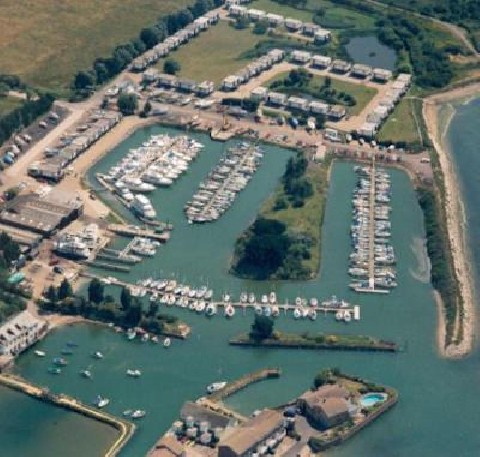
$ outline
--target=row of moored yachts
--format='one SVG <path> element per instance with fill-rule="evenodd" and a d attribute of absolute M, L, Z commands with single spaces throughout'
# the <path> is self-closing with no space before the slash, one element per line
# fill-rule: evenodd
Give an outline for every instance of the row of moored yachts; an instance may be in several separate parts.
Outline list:
<path fill-rule="evenodd" d="M 335 296 L 328 300 L 320 302 L 317 298 L 308 299 L 300 297 L 296 297 L 293 304 L 289 304 L 288 299 L 283 306 L 278 303 L 276 292 L 261 295 L 258 300 L 254 293 L 242 292 L 238 302 L 234 302 L 233 297 L 228 293 L 223 294 L 220 303 L 213 302 L 213 290 L 205 286 L 194 288 L 187 285 L 180 284 L 175 280 L 155 280 L 149 278 L 138 281 L 136 286 L 131 286 L 130 291 L 132 296 L 141 297 L 150 296 L 150 301 L 170 306 L 176 306 L 212 316 L 218 314 L 218 305 L 222 306 L 225 317 L 234 317 L 236 311 L 235 306 L 252 307 L 256 314 L 271 317 L 278 317 L 282 309 L 292 309 L 294 319 L 308 318 L 315 321 L 318 309 L 336 311 L 336 319 L 348 322 L 353 318 L 350 309 L 351 305 L 344 300 L 340 300 Z"/>
<path fill-rule="evenodd" d="M 133 212 L 141 218 L 152 219 L 156 218 L 156 213 L 151 204 L 150 200 L 144 194 L 152 191 L 157 187 L 168 187 L 188 169 L 190 163 L 204 146 L 185 135 L 174 136 L 166 135 L 153 135 L 138 148 L 130 149 L 129 153 L 114 166 L 110 168 L 107 174 L 100 176 L 112 186 L 115 192 L 125 203 L 129 205 Z"/>
<path fill-rule="evenodd" d="M 351 227 L 352 251 L 350 259 L 349 275 L 354 278 L 350 285 L 352 289 L 360 292 L 373 290 L 386 293 L 391 289 L 397 286 L 395 265 L 396 259 L 393 247 L 390 242 L 391 236 L 390 207 L 391 189 L 390 176 L 385 170 L 371 167 L 356 166 L 355 170 L 358 178 L 356 187 L 353 193 L 352 204 L 353 221 Z M 373 277 L 370 277 L 369 266 L 373 263 Z"/>
<path fill-rule="evenodd" d="M 188 219 L 189 223 L 198 223 L 211 222 L 217 220 L 232 204 L 239 192 L 244 189 L 257 169 L 262 155 L 261 151 L 258 147 L 246 142 L 243 142 L 235 147 L 230 148 L 208 175 L 206 179 L 200 184 L 199 188 L 190 201 L 185 205 L 184 210 Z"/>

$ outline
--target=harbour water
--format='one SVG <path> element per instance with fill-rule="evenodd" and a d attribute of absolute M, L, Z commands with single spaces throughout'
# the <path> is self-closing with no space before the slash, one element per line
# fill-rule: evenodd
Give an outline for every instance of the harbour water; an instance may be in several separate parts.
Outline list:
<path fill-rule="evenodd" d="M 392 169 L 392 242 L 398 258 L 398 286 L 389 296 L 360 296 L 347 290 L 348 276 L 345 268 L 350 249 L 351 192 L 356 180 L 352 163 L 336 163 L 333 168 L 323 231 L 321 276 L 311 281 L 266 283 L 237 280 L 228 274 L 228 263 L 235 239 L 254 217 L 260 204 L 274 187 L 291 152 L 268 147 L 262 165 L 250 183 L 222 219 L 210 225 L 189 226 L 181 210 L 198 184 L 222 153 L 224 145 L 210 142 L 205 135 L 194 135 L 207 146 L 189 172 L 170 189 L 159 190 L 152 194 L 152 201 L 161 219 L 167 219 L 175 225 L 171 240 L 159 249 L 156 257 L 134 267 L 129 275 L 117 275 L 131 281 L 148 276 L 178 277 L 195 285 L 207 284 L 219 293 L 227 290 L 238 296 L 241 290 L 252 290 L 258 294 L 274 289 L 281 300 L 299 295 L 326 298 L 333 294 L 362 306 L 362 321 L 348 325 L 336 323 L 332 317 L 319 316 L 316 321 L 297 321 L 282 315 L 275 324 L 278 329 L 288 331 L 348 332 L 392 339 L 403 345 L 406 351 L 396 354 L 249 349 L 227 346 L 228 338 L 248 329 L 254 316 L 238 314 L 229 322 L 219 315 L 211 319 L 179 309 L 169 309 L 192 326 L 192 334 L 187 341 L 174 341 L 168 350 L 152 343 L 128 342 L 126 337 L 98 327 L 80 325 L 57 330 L 36 347 L 48 353 L 45 359 L 37 358 L 31 351 L 20 358 L 16 370 L 30 380 L 90 403 L 97 394 L 110 397 L 112 403 L 105 409 L 117 414 L 126 409 L 145 409 L 148 415 L 140 421 L 138 431 L 122 453 L 126 457 L 142 456 L 175 418 L 183 401 L 203 395 L 207 384 L 219 380 L 230 380 L 261 367 L 278 366 L 284 371 L 279 379 L 256 384 L 230 398 L 228 403 L 245 413 L 292 398 L 309 387 L 316 372 L 325 367 L 337 366 L 343 371 L 395 387 L 400 391 L 400 402 L 391 412 L 330 455 L 348 457 L 475 456 L 480 448 L 480 436 L 477 431 L 479 378 L 478 352 L 462 362 L 453 362 L 438 358 L 435 346 L 436 313 L 431 286 L 422 279 L 427 261 L 420 241 L 424 233 L 422 216 L 407 175 Z M 106 169 L 130 148 L 138 145 L 152 133 L 165 132 L 161 127 L 140 130 L 96 165 L 90 174 Z M 50 358 L 56 356 L 70 339 L 79 343 L 62 375 L 54 376 L 47 373 Z M 6 430 L 3 426 L 0 430 L 0 443 L 7 431 L 19 440 L 25 438 L 21 430 Z M 58 414 L 55 408 L 44 405 L 43 421 Z M 128 368 L 142 370 L 142 376 L 138 380 L 125 375 Z M 93 380 L 82 379 L 78 372 L 88 367 L 92 370 Z M 100 426 L 95 425 L 94 440 L 106 437 Z M 92 359 L 91 353 L 98 350 L 105 354 L 102 360 Z M 103 445 L 84 455 L 100 456 Z M 35 441 L 52 440 L 51 435 L 34 436 Z M 34 455 L 45 457 L 51 453 L 40 451 Z M 6 397 L 0 390 L 0 401 Z"/>
<path fill-rule="evenodd" d="M 351 38 L 350 39 L 349 43 L 345 46 L 348 53 L 354 62 L 368 65 L 375 67 L 392 70 L 392 72 L 395 68 L 395 64 L 397 59 L 396 52 L 392 49 L 384 45 L 374 36 L 360 36 Z"/>

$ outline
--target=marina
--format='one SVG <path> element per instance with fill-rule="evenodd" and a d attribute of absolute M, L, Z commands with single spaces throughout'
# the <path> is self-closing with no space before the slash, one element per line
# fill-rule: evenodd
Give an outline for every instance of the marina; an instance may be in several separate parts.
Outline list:
<path fill-rule="evenodd" d="M 388 293 L 397 286 L 395 265 L 396 259 L 393 247 L 390 242 L 391 236 L 390 207 L 390 176 L 385 170 L 376 168 L 374 161 L 371 166 L 364 167 L 356 166 L 355 171 L 358 177 L 356 188 L 353 193 L 352 204 L 353 223 L 351 227 L 352 251 L 350 255 L 350 266 L 348 272 L 353 279 L 349 287 L 358 293 Z"/>
<path fill-rule="evenodd" d="M 198 154 L 204 146 L 200 143 L 184 135 L 173 136 L 165 135 L 153 135 L 139 147 L 130 149 L 127 155 L 121 159 L 118 163 L 110 168 L 106 174 L 98 174 L 97 179 L 104 187 L 111 192 L 140 219 L 148 223 L 153 223 L 157 217 L 157 213 L 146 194 L 150 193 L 158 187 L 169 187 L 184 173 L 188 170 L 189 164 Z"/>
<path fill-rule="evenodd" d="M 349 289 L 345 261 L 348 257 L 351 204 L 350 193 L 357 179 L 351 163 L 335 163 L 327 206 L 322 244 L 322 275 L 314 280 L 297 282 L 252 282 L 230 277 L 225 271 L 234 241 L 242 229 L 254 216 L 257 207 L 275 186 L 284 169 L 279 157 L 289 159 L 281 150 L 265 154 L 264 163 L 231 210 L 214 225 L 187 225 L 180 205 L 222 154 L 221 146 L 213 143 L 211 156 L 202 155 L 192 169 L 192 183 L 182 179 L 178 184 L 181 195 L 160 188 L 158 197 L 166 209 L 166 216 L 176 227 L 175 234 L 156 256 L 133 266 L 129 274 L 105 272 L 106 278 L 112 276 L 136 286 L 136 281 L 148 277 L 176 279 L 178 283 L 199 288 L 203 285 L 219 294 L 215 301 L 220 301 L 227 290 L 233 301 L 238 302 L 242 292 L 254 293 L 257 301 L 274 290 L 281 304 L 287 296 L 293 304 L 296 296 L 326 298 L 336 293 L 348 302 L 361 304 L 362 319 L 351 326 L 339 325 L 329 319 L 285 319 L 281 313 L 274 326 L 283 332 L 349 332 L 393 339 L 401 343 L 408 340 L 408 350 L 399 354 L 339 351 L 303 352 L 296 349 L 284 350 L 230 346 L 226 343 L 235 335 L 249 330 L 255 310 L 249 306 L 244 318 L 239 307 L 234 319 L 210 319 L 196 312 L 187 312 L 178 306 L 162 307 L 160 311 L 177 316 L 193 326 L 191 337 L 183 341 L 174 341 L 167 351 L 159 344 L 142 343 L 139 337 L 130 342 L 126 335 L 96 326 L 80 325 L 58 329 L 35 347 L 49 355 L 43 359 L 30 352 L 21 357 L 16 368 L 23 376 L 56 392 L 64 392 L 88 404 L 100 393 L 112 401 L 104 410 L 120 416 L 123 411 L 139 409 L 147 411 L 135 435 L 122 452 L 127 457 L 144 455 L 161 433 L 170 427 L 185 399 L 206 395 L 204 388 L 215 381 L 237 379 L 247 372 L 269 366 L 282 368 L 282 378 L 264 383 L 258 383 L 229 397 L 225 404 L 248 417 L 257 408 L 289 401 L 303 389 L 308 389 L 315 374 L 324 367 L 340 366 L 367 379 L 378 379 L 381 371 L 382 381 L 399 389 L 406 400 L 389 414 L 386 422 L 380 422 L 337 451 L 341 456 L 387 454 L 391 440 L 386 438 L 393 423 L 401 435 L 410 433 L 412 427 L 426 427 L 426 435 L 421 434 L 413 444 L 415 452 L 431 457 L 455 450 L 449 437 L 431 450 L 431 435 L 438 427 L 447 430 L 452 419 L 436 412 L 458 404 L 457 387 L 473 394 L 471 379 L 459 379 L 457 368 L 436 357 L 432 339 L 432 323 L 435 317 L 430 285 L 418 281 L 409 271 L 417 269 L 417 255 L 411 249 L 412 238 L 422 237 L 421 214 L 406 175 L 396 170 L 389 171 L 395 191 L 392 195 L 392 223 L 403 228 L 393 234 L 392 241 L 398 254 L 399 294 L 390 294 L 386 307 L 383 295 L 358 295 Z M 78 342 L 80 347 L 59 376 L 51 375 L 46 371 L 52 356 L 59 354 L 69 340 Z M 445 398 L 441 403 L 424 393 L 431 387 L 432 375 L 446 380 L 438 386 Z M 473 432 L 477 410 L 462 401 L 462 407 Z M 92 363 L 93 381 L 86 381 L 77 373 Z M 132 379 L 125 374 L 129 368 L 142 370 L 141 379 Z M 106 356 L 101 362 L 94 362 L 89 355 L 99 350 Z M 119 287 L 106 285 L 106 293 L 118 297 Z M 147 295 L 140 299 L 145 307 L 149 306 Z M 428 367 L 428 374 L 418 370 L 419 365 Z M 196 375 L 186 376 L 186 367 Z M 199 262 L 191 262 L 193 251 Z"/>
<path fill-rule="evenodd" d="M 201 183 L 198 190 L 184 208 L 189 223 L 198 223 L 211 222 L 216 220 L 223 215 L 225 211 L 229 209 L 239 192 L 245 188 L 258 167 L 263 154 L 257 146 L 242 141 L 238 146 L 228 149 L 226 153 L 208 175 L 206 180 Z"/>

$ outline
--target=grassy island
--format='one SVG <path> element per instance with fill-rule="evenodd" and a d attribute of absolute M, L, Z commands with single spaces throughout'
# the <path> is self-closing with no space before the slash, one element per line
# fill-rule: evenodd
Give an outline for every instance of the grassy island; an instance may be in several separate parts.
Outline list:
<path fill-rule="evenodd" d="M 290 159 L 280 183 L 274 192 L 264 203 L 256 220 L 240 237 L 236 242 L 231 271 L 239 277 L 261 280 L 268 279 L 308 279 L 314 277 L 319 270 L 321 233 L 328 181 L 329 161 L 321 164 L 309 163 L 303 153 L 298 152 L 296 157 Z"/>
<path fill-rule="evenodd" d="M 274 331 L 270 337 L 262 339 L 252 338 L 252 334 L 241 334 L 229 340 L 230 345 L 247 346 L 257 346 L 275 348 L 294 348 L 320 350 L 322 349 L 343 350 L 377 351 L 394 352 L 399 350 L 398 346 L 395 342 L 386 341 L 368 336 L 357 335 L 339 334 L 308 333 L 296 334 L 286 333 Z"/>

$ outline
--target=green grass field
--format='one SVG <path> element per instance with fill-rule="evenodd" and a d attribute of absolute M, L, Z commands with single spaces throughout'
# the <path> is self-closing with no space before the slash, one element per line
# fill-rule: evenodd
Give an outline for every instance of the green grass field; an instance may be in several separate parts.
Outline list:
<path fill-rule="evenodd" d="M 2 116 L 6 114 L 16 108 L 20 106 L 23 102 L 23 100 L 19 99 L 20 98 L 5 96 L 6 97 L 2 97 L 4 96 L 0 97 L 0 116 Z"/>
<path fill-rule="evenodd" d="M 115 46 L 138 36 L 141 28 L 154 24 L 159 16 L 192 4 L 194 0 L 82 0 L 48 0 L 26 1 L 2 0 L 0 12 L 0 68 L 2 73 L 17 74 L 28 83 L 43 88 L 54 89 L 67 88 L 77 70 L 90 68 L 95 58 L 103 56 L 107 57 Z"/>
<path fill-rule="evenodd" d="M 416 143 L 421 141 L 418 131 L 417 123 L 413 113 L 413 109 L 412 100 L 405 98 L 401 100 L 380 130 L 378 136 L 379 141 L 389 141 L 393 142 L 404 141 L 408 143 Z"/>
<path fill-rule="evenodd" d="M 190 78 L 196 81 L 211 80 L 216 84 L 220 83 L 226 76 L 234 73 L 248 64 L 252 60 L 241 58 L 242 54 L 251 49 L 262 39 L 263 35 L 255 35 L 249 29 L 237 30 L 224 21 L 220 21 L 217 25 L 204 32 L 187 45 L 181 47 L 176 51 L 170 54 L 168 58 L 174 59 L 180 63 L 181 69 L 178 75 L 182 77 Z M 161 59 L 156 65 L 162 72 L 165 59 Z"/>
<path fill-rule="evenodd" d="M 288 232 L 293 233 L 303 233 L 308 235 L 313 241 L 310 251 L 311 258 L 307 260 L 303 260 L 302 265 L 315 275 L 319 270 L 320 266 L 321 248 L 321 233 L 326 199 L 326 195 L 328 190 L 328 175 L 329 163 L 323 163 L 321 164 L 310 164 L 306 174 L 313 184 L 314 190 L 314 195 L 305 200 L 304 206 L 299 208 L 294 208 L 291 206 L 285 209 L 274 211 L 273 208 L 278 198 L 284 196 L 283 184 L 279 184 L 272 195 L 264 202 L 260 211 L 260 216 L 265 218 L 278 220 L 284 223 L 287 227 Z"/>
<path fill-rule="evenodd" d="M 337 79 L 332 74 L 331 79 L 331 87 L 338 92 L 343 92 L 349 94 L 355 98 L 357 102 L 355 106 L 347 106 L 346 109 L 350 115 L 357 115 L 362 111 L 372 98 L 376 95 L 377 91 L 376 89 L 359 84 L 351 83 Z M 315 98 L 322 99 L 317 95 L 320 87 L 325 83 L 325 77 L 317 75 L 314 75 L 311 79 L 308 87 L 294 88 L 288 88 L 288 93 L 291 95 L 299 95 L 306 94 Z M 266 85 L 269 86 L 275 81 L 284 79 L 289 73 L 281 73 L 267 83 Z M 274 91 L 287 92 L 279 88 L 275 88 Z"/>

